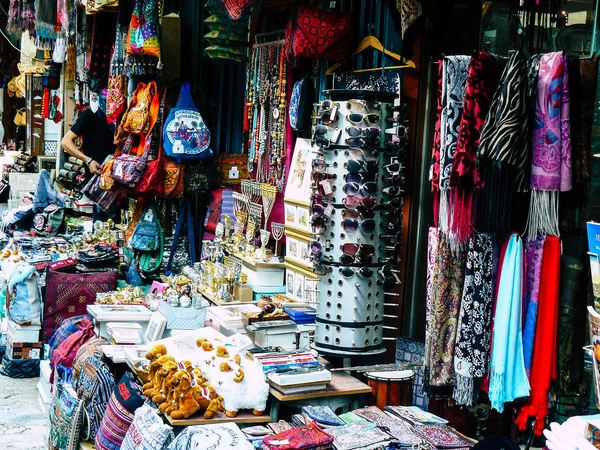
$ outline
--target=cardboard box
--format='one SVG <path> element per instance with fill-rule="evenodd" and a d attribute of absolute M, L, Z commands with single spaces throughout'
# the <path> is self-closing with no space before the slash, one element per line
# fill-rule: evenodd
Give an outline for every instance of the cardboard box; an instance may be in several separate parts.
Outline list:
<path fill-rule="evenodd" d="M 43 351 L 43 345 L 41 342 L 29 343 L 9 342 L 6 351 L 9 358 L 13 360 L 41 359 Z"/>

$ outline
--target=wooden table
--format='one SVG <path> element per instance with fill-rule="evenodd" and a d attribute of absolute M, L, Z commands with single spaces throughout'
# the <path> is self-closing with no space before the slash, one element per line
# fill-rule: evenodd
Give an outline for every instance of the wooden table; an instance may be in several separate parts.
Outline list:
<path fill-rule="evenodd" d="M 211 419 L 204 419 L 203 412 L 187 419 L 175 420 L 165 414 L 166 421 L 173 427 L 180 427 L 196 425 L 203 425 L 219 423 L 225 423 L 250 424 L 267 423 L 271 422 L 270 416 L 264 413 L 260 416 L 255 416 L 250 410 L 243 410 L 238 412 L 237 417 L 230 418 L 221 412 L 217 412 L 215 416 Z"/>
<path fill-rule="evenodd" d="M 359 408 L 359 396 L 365 394 L 373 392 L 371 387 L 350 375 L 343 372 L 331 372 L 331 381 L 325 389 L 285 395 L 273 387 L 270 388 L 270 416 L 273 422 L 279 421 L 279 410 L 282 402 L 289 406 L 299 408 L 310 405 L 319 406 L 330 406 L 335 412 L 338 408 L 342 408 L 346 412 Z"/>

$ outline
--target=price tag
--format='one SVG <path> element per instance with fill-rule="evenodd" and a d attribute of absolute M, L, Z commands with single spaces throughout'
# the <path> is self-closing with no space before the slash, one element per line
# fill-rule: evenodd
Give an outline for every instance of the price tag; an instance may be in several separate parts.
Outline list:
<path fill-rule="evenodd" d="M 331 195 L 333 192 L 333 190 L 329 180 L 323 180 L 319 183 L 322 187 L 325 195 Z"/>
<path fill-rule="evenodd" d="M 337 144 L 341 135 L 342 130 L 338 128 L 336 128 L 333 133 L 331 140 L 330 138 L 331 143 L 336 144 Z"/>
<path fill-rule="evenodd" d="M 238 166 L 234 166 L 229 170 L 228 175 L 229 173 L 229 179 L 238 179 L 239 177 L 239 171 L 237 167 Z"/>
<path fill-rule="evenodd" d="M 338 106 L 336 105 L 334 105 L 331 111 L 330 116 L 330 121 L 335 121 L 337 116 Z"/>
<path fill-rule="evenodd" d="M 324 210 L 324 215 L 328 216 L 326 217 L 331 217 L 334 211 L 334 208 L 332 204 L 329 204 Z"/>

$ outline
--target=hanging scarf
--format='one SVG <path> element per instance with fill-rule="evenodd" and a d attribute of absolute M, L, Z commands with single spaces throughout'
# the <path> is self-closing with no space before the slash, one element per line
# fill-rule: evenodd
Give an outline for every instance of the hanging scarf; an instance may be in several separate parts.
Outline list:
<path fill-rule="evenodd" d="M 436 253 L 438 248 L 438 229 L 430 226 L 428 234 L 427 268 L 426 281 L 426 327 L 425 334 L 426 338 L 425 345 L 425 354 L 424 359 L 426 368 L 428 369 L 429 358 L 430 354 L 431 344 L 430 323 L 432 323 L 431 311 L 435 285 L 436 285 L 434 277 L 435 277 Z"/>
<path fill-rule="evenodd" d="M 406 32 L 410 27 L 422 14 L 422 9 L 421 4 L 419 0 L 396 0 L 396 6 L 401 15 L 401 19 L 402 37 L 404 38 Z"/>
<path fill-rule="evenodd" d="M 531 395 L 521 410 L 516 420 L 516 425 L 522 430 L 526 429 L 530 417 L 535 417 L 534 433 L 541 436 L 545 423 L 545 419 L 548 414 L 548 395 L 551 383 L 556 377 L 556 356 L 558 317 L 558 308 L 561 246 L 559 237 L 547 236 L 544 246 L 539 297 L 539 307 L 533 363 L 531 374 Z"/>
<path fill-rule="evenodd" d="M 434 217 L 433 222 L 436 227 L 438 226 L 440 179 L 440 160 L 441 138 L 442 95 L 443 73 L 443 61 L 440 59 L 438 66 L 438 77 L 436 101 L 436 119 L 433 138 L 432 155 L 430 164 L 429 179 L 431 183 L 431 188 L 433 195 L 433 213 Z"/>
<path fill-rule="evenodd" d="M 470 61 L 469 71 L 465 90 L 464 103 L 458 139 L 450 176 L 450 186 L 457 189 L 453 190 L 452 212 L 452 230 L 460 243 L 464 243 L 471 233 L 472 225 L 471 217 L 472 205 L 472 192 L 475 176 L 475 162 L 480 141 L 480 136 L 497 87 L 505 60 L 486 52 L 475 52 Z"/>
<path fill-rule="evenodd" d="M 569 71 L 570 89 L 572 93 L 571 99 L 572 103 L 570 110 L 572 120 L 571 122 L 573 161 L 573 167 L 574 183 L 581 185 L 585 184 L 590 176 L 590 168 L 592 129 L 592 124 L 594 113 L 594 103 L 596 95 L 596 81 L 598 77 L 598 58 L 580 59 L 569 65 L 573 70 Z"/>
<path fill-rule="evenodd" d="M 458 319 L 464 276 L 465 253 L 460 251 L 453 253 L 448 242 L 444 239 L 439 239 L 434 277 L 434 285 L 431 312 L 432 323 L 430 325 L 431 346 L 430 351 L 430 385 L 435 387 L 451 385 L 454 383 L 454 368 L 453 361 Z"/>
<path fill-rule="evenodd" d="M 237 20 L 241 17 L 244 10 L 252 4 L 254 0 L 221 0 L 231 19 Z"/>
<path fill-rule="evenodd" d="M 558 191 L 567 191 L 571 189 L 571 148 L 569 118 L 569 99 L 566 57 L 563 52 L 547 53 L 541 57 L 538 81 L 536 116 L 533 134 L 533 146 L 531 183 L 532 193 L 527 227 L 529 236 L 541 234 L 558 236 Z"/>
<path fill-rule="evenodd" d="M 469 237 L 468 244 L 464 282 L 455 348 L 454 368 L 456 375 L 456 385 L 453 396 L 459 405 L 473 405 L 474 384 L 472 379 L 484 377 L 488 370 L 488 358 L 490 347 L 490 328 L 493 294 L 493 258 L 494 254 L 493 239 L 489 234 L 477 234 Z"/>
<path fill-rule="evenodd" d="M 116 17 L 112 14 L 96 14 L 92 16 L 92 37 L 91 48 L 92 46 L 88 76 L 90 88 L 93 92 L 99 92 L 108 85 L 108 76 L 111 57 L 112 40 L 115 35 L 116 25 Z"/>
<path fill-rule="evenodd" d="M 540 282 L 542 263 L 543 251 L 545 240 L 545 236 L 538 236 L 533 239 L 528 239 L 525 245 L 526 285 L 524 303 L 525 318 L 523 334 L 524 357 L 527 374 L 530 375 L 532 361 L 538 310 L 538 305 Z"/>
<path fill-rule="evenodd" d="M 533 95 L 530 91 L 530 86 L 534 88 L 537 72 L 534 64 L 531 73 L 534 81 L 529 82 L 529 70 L 526 58 L 521 52 L 515 52 L 509 60 L 502 74 L 481 134 L 475 177 L 476 190 L 474 194 L 474 212 L 476 216 L 473 220 L 476 229 L 503 236 L 509 231 L 510 213 L 513 191 L 521 192 L 529 188 L 529 151 L 531 139 L 529 126 L 532 119 L 529 113 Z"/>
<path fill-rule="evenodd" d="M 523 242 L 518 234 L 512 234 L 509 239 L 502 265 L 494 317 L 489 395 L 491 406 L 499 412 L 503 412 L 505 403 L 529 395 L 529 384 L 524 364 L 522 334 L 523 256 Z"/>
<path fill-rule="evenodd" d="M 36 20 L 35 25 L 37 38 L 48 39 L 54 39 L 56 35 L 58 19 L 57 18 L 57 0 L 36 0 Z"/>
<path fill-rule="evenodd" d="M 441 115 L 440 138 L 441 145 L 440 152 L 440 188 L 441 192 L 440 199 L 439 224 L 442 232 L 447 233 L 450 228 L 449 224 L 450 176 L 458 139 L 464 98 L 470 57 L 466 56 L 450 56 L 443 59 L 442 110 Z"/>

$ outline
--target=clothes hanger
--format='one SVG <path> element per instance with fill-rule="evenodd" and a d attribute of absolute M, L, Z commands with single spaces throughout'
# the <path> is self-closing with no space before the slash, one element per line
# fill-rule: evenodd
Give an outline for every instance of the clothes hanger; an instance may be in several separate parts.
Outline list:
<path fill-rule="evenodd" d="M 382 44 L 377 37 L 370 35 L 364 38 L 359 44 L 355 51 L 349 57 L 353 58 L 360 53 L 367 49 L 375 49 L 395 60 L 403 63 L 402 65 L 356 70 L 352 72 L 358 73 L 374 71 L 386 69 L 391 69 L 410 68 L 415 69 L 416 67 L 415 63 L 410 60 L 407 60 L 400 55 L 384 48 Z M 343 64 L 337 63 L 328 68 L 325 75 L 331 75 Z"/>

